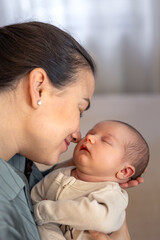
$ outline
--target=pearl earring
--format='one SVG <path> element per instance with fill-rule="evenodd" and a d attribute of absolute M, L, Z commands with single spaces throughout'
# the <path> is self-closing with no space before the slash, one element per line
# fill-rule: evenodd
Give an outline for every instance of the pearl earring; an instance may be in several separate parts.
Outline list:
<path fill-rule="evenodd" d="M 37 103 L 39 105 L 43 104 L 42 103 L 41 100 L 38 100 Z"/>

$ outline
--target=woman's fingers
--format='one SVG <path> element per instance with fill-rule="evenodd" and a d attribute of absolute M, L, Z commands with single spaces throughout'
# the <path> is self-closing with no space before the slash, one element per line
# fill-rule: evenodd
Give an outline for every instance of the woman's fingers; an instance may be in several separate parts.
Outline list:
<path fill-rule="evenodd" d="M 94 240 L 112 240 L 110 237 L 103 233 L 98 232 L 94 231 L 89 231 Z"/>
<path fill-rule="evenodd" d="M 110 236 L 106 235 L 106 234 L 94 231 L 89 231 L 94 240 L 131 240 L 130 235 L 128 231 L 127 223 L 126 222 L 126 218 L 121 228 L 115 232 L 111 233 Z"/>
<path fill-rule="evenodd" d="M 128 188 L 137 186 L 142 183 L 144 182 L 144 178 L 142 177 L 138 177 L 137 179 L 133 180 L 131 180 L 125 183 L 121 183 L 120 186 L 123 188 Z M 146 168 L 144 171 L 144 174 L 147 170 Z"/>
<path fill-rule="evenodd" d="M 139 179 L 128 181 L 130 182 L 123 183 L 119 185 L 123 188 L 128 188 L 137 186 L 145 180 L 142 178 L 137 178 Z"/>

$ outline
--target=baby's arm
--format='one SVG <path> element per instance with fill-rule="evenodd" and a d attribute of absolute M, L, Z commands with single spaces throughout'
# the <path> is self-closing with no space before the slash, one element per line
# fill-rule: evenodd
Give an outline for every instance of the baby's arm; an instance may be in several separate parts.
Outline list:
<path fill-rule="evenodd" d="M 43 178 L 40 182 L 33 187 L 31 191 L 31 195 L 32 203 L 34 204 L 39 202 L 45 199 L 45 189 L 44 182 L 45 178 Z"/>
<path fill-rule="evenodd" d="M 131 240 L 130 235 L 128 231 L 128 226 L 127 228 L 126 220 L 125 220 L 121 228 L 117 231 L 112 233 L 113 234 L 108 235 L 98 232 L 93 232 L 93 231 L 89 233 L 92 235 L 92 236 L 94 240 Z"/>
<path fill-rule="evenodd" d="M 63 235 L 63 234 L 60 229 L 59 226 L 55 225 L 57 224 L 50 223 L 45 224 L 40 226 L 38 226 L 38 228 L 41 238 L 41 240 L 66 240 L 66 239 Z"/>
<path fill-rule="evenodd" d="M 101 232 L 108 233 L 118 230 L 122 225 L 124 221 L 125 217 L 125 210 L 127 206 L 127 197 L 126 193 L 123 195 L 121 191 L 115 190 L 117 191 L 103 189 L 96 192 L 91 193 L 88 197 L 82 197 L 78 199 L 74 200 L 63 200 L 53 201 L 49 200 L 43 201 L 35 205 L 34 209 L 36 222 L 40 225 L 47 223 L 51 223 L 66 224 L 71 226 L 79 230 L 92 230 Z"/>

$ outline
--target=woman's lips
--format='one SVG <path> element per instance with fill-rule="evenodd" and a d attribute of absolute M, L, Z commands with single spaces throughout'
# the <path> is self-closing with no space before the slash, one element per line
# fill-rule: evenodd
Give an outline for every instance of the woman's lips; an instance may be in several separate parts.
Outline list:
<path fill-rule="evenodd" d="M 69 141 L 66 139 L 64 140 L 66 144 L 66 149 L 68 149 L 69 144 L 70 146 L 70 141 Z"/>

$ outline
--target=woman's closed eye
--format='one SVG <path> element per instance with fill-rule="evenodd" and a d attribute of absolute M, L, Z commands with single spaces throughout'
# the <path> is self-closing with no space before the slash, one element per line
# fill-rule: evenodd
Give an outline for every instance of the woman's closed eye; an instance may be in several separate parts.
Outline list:
<path fill-rule="evenodd" d="M 90 106 L 90 101 L 87 97 L 87 100 L 86 98 L 82 99 L 85 100 L 83 104 L 79 104 L 80 118 L 83 116 L 83 112 L 88 110 Z M 87 107 L 86 105 L 87 102 Z M 85 104 L 84 105 L 84 103 L 85 103 Z"/>

